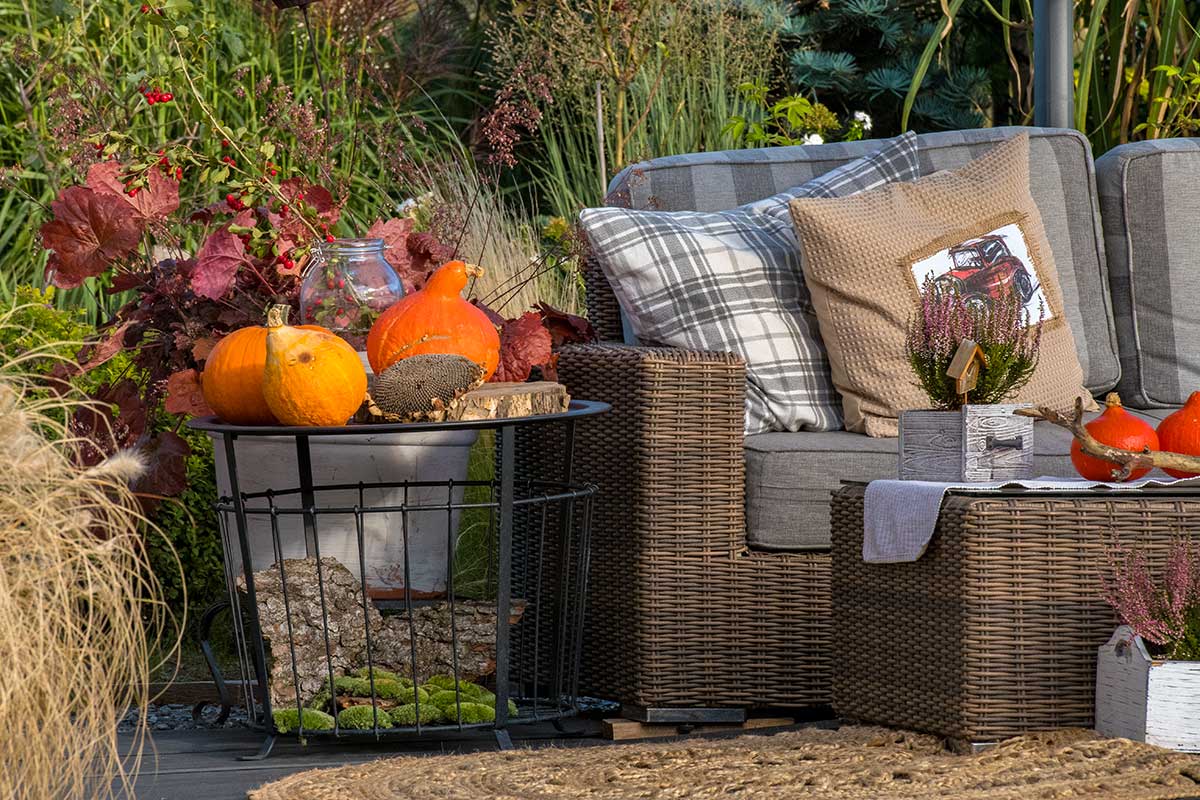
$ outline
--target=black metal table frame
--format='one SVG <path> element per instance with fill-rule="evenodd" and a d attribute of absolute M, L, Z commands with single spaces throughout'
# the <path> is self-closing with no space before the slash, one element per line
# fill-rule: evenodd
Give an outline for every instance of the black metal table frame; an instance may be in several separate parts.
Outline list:
<path fill-rule="evenodd" d="M 275 742 L 264 639 L 259 628 L 256 593 L 249 545 L 246 500 L 250 495 L 240 490 L 235 443 L 239 436 L 293 437 L 296 449 L 301 509 L 293 512 L 302 515 L 306 552 L 319 557 L 315 513 L 315 488 L 313 480 L 310 438 L 320 436 L 474 430 L 495 430 L 498 455 L 496 483 L 499 489 L 498 522 L 496 668 L 496 717 L 491 726 L 501 749 L 513 746 L 508 731 L 510 628 L 507 615 L 499 610 L 511 607 L 513 532 L 515 497 L 515 430 L 522 426 L 561 423 L 565 426 L 563 484 L 571 485 L 576 422 L 581 419 L 608 412 L 611 406 L 599 401 L 572 400 L 566 412 L 515 418 L 438 422 L 361 424 L 331 427 L 257 426 L 228 425 L 213 417 L 196 418 L 188 423 L 191 428 L 221 436 L 229 477 L 231 497 L 221 499 L 232 503 L 242 561 L 247 605 L 254 611 L 249 615 L 251 655 L 257 683 L 263 694 L 262 707 L 267 736 L 257 753 L 242 760 L 262 760 L 269 756 Z M 204 642 L 205 656 L 220 690 L 223 706 L 222 717 L 228 714 L 229 695 L 210 649 Z M 210 625 L 215 612 L 211 609 L 205 616 L 205 625 Z M 254 709 L 248 709 L 253 722 Z M 253 685 L 250 697 L 253 706 Z"/>

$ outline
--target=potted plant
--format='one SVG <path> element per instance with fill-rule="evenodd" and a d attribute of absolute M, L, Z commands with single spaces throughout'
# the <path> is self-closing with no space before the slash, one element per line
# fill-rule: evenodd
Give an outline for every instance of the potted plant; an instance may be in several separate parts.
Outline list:
<path fill-rule="evenodd" d="M 1132 739 L 1180 751 L 1200 752 L 1200 555 L 1189 540 L 1174 541 L 1161 572 L 1154 574 L 1143 551 L 1117 548 L 1110 552 L 1109 573 L 1104 582 L 1104 595 L 1123 623 L 1097 653 L 1096 728 L 1102 735 Z"/>
<path fill-rule="evenodd" d="M 898 471 L 900 479 L 958 481 L 1014 480 L 1032 477 L 1033 419 L 1012 415 L 1018 405 L 1001 403 L 1021 389 L 1031 377 L 1037 364 L 1044 311 L 1032 322 L 1026 308 L 1027 298 L 1016 288 L 981 301 L 978 294 L 970 295 L 930 278 L 921 287 L 919 311 L 910 322 L 906 345 L 908 358 L 918 382 L 930 398 L 932 409 L 903 411 L 900 416 L 899 460 Z"/>

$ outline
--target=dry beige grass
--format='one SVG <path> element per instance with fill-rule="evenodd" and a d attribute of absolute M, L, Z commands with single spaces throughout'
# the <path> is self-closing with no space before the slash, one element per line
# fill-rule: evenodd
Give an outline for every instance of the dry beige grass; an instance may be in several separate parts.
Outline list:
<path fill-rule="evenodd" d="M 80 443 L 62 421 L 83 399 L 50 396 L 21 372 L 25 361 L 46 353 L 35 353 L 0 364 L 0 660 L 5 674 L 0 687 L 0 796 L 13 800 L 106 798 L 127 794 L 142 751 L 144 731 L 137 733 L 134 756 L 123 763 L 117 749 L 116 727 L 126 708 L 147 706 L 151 655 L 159 644 L 150 632 L 169 630 L 169 619 L 141 547 L 146 524 L 127 483 L 144 468 L 138 456 L 123 453 L 87 470 L 76 465 L 74 454 Z M 11 324 L 12 314 L 0 312 L 0 327 Z"/>

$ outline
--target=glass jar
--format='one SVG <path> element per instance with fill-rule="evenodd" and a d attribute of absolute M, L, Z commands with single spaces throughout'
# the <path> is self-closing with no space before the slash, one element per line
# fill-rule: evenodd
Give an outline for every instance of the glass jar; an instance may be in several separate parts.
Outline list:
<path fill-rule="evenodd" d="M 402 281 L 383 255 L 383 239 L 338 239 L 314 247 L 310 261 L 303 274 L 300 292 L 300 308 L 301 324 L 313 324 L 326 327 L 352 344 L 356 350 L 364 350 L 368 331 L 378 315 L 400 299 L 404 293 Z"/>

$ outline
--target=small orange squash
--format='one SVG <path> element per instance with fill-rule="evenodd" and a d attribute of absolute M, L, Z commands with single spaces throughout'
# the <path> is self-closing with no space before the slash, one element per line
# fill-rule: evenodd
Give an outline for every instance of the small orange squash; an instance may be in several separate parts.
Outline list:
<path fill-rule="evenodd" d="M 205 401 L 223 421 L 234 424 L 249 425 L 270 425 L 278 422 L 270 410 L 263 395 L 262 384 L 266 358 L 267 327 L 252 326 L 232 331 L 217 342 L 205 360 L 205 367 L 201 377 L 201 388 Z M 308 330 L 325 330 L 317 326 L 300 326 Z"/>
<path fill-rule="evenodd" d="M 1097 441 L 1110 446 L 1133 451 L 1140 451 L 1147 447 L 1151 450 L 1159 450 L 1159 439 L 1154 429 L 1147 423 L 1126 411 L 1122 406 L 1118 393 L 1109 393 L 1106 398 L 1106 410 L 1099 416 L 1084 426 Z M 1075 469 L 1085 479 L 1096 481 L 1113 481 L 1113 470 L 1118 468 L 1117 464 L 1083 453 L 1078 439 L 1072 441 L 1070 456 Z M 1135 480 L 1150 472 L 1147 467 L 1132 472 L 1127 480 Z"/>
<path fill-rule="evenodd" d="M 297 426 L 343 426 L 358 409 L 366 396 L 367 376 L 357 353 L 346 341 L 324 329 L 313 330 L 285 325 L 288 306 L 273 306 L 268 314 L 265 368 L 263 378 L 263 395 L 272 413 L 281 424 Z"/>
<path fill-rule="evenodd" d="M 1189 455 L 1200 455 L 1200 391 L 1191 394 L 1184 406 L 1164 419 L 1156 429 L 1161 450 Z M 1164 472 L 1175 478 L 1185 478 L 1196 477 L 1196 473 L 1190 473 L 1164 468 Z"/>
<path fill-rule="evenodd" d="M 420 354 L 446 354 L 463 356 L 483 367 L 485 380 L 491 377 L 499 363 L 500 340 L 496 327 L 482 310 L 462 298 L 461 294 L 469 276 L 482 275 L 482 269 L 459 261 L 451 261 L 440 267 L 421 290 L 405 297 L 385 311 L 373 324 L 367 339 L 368 358 L 374 373 L 379 374 L 401 359 Z"/>

